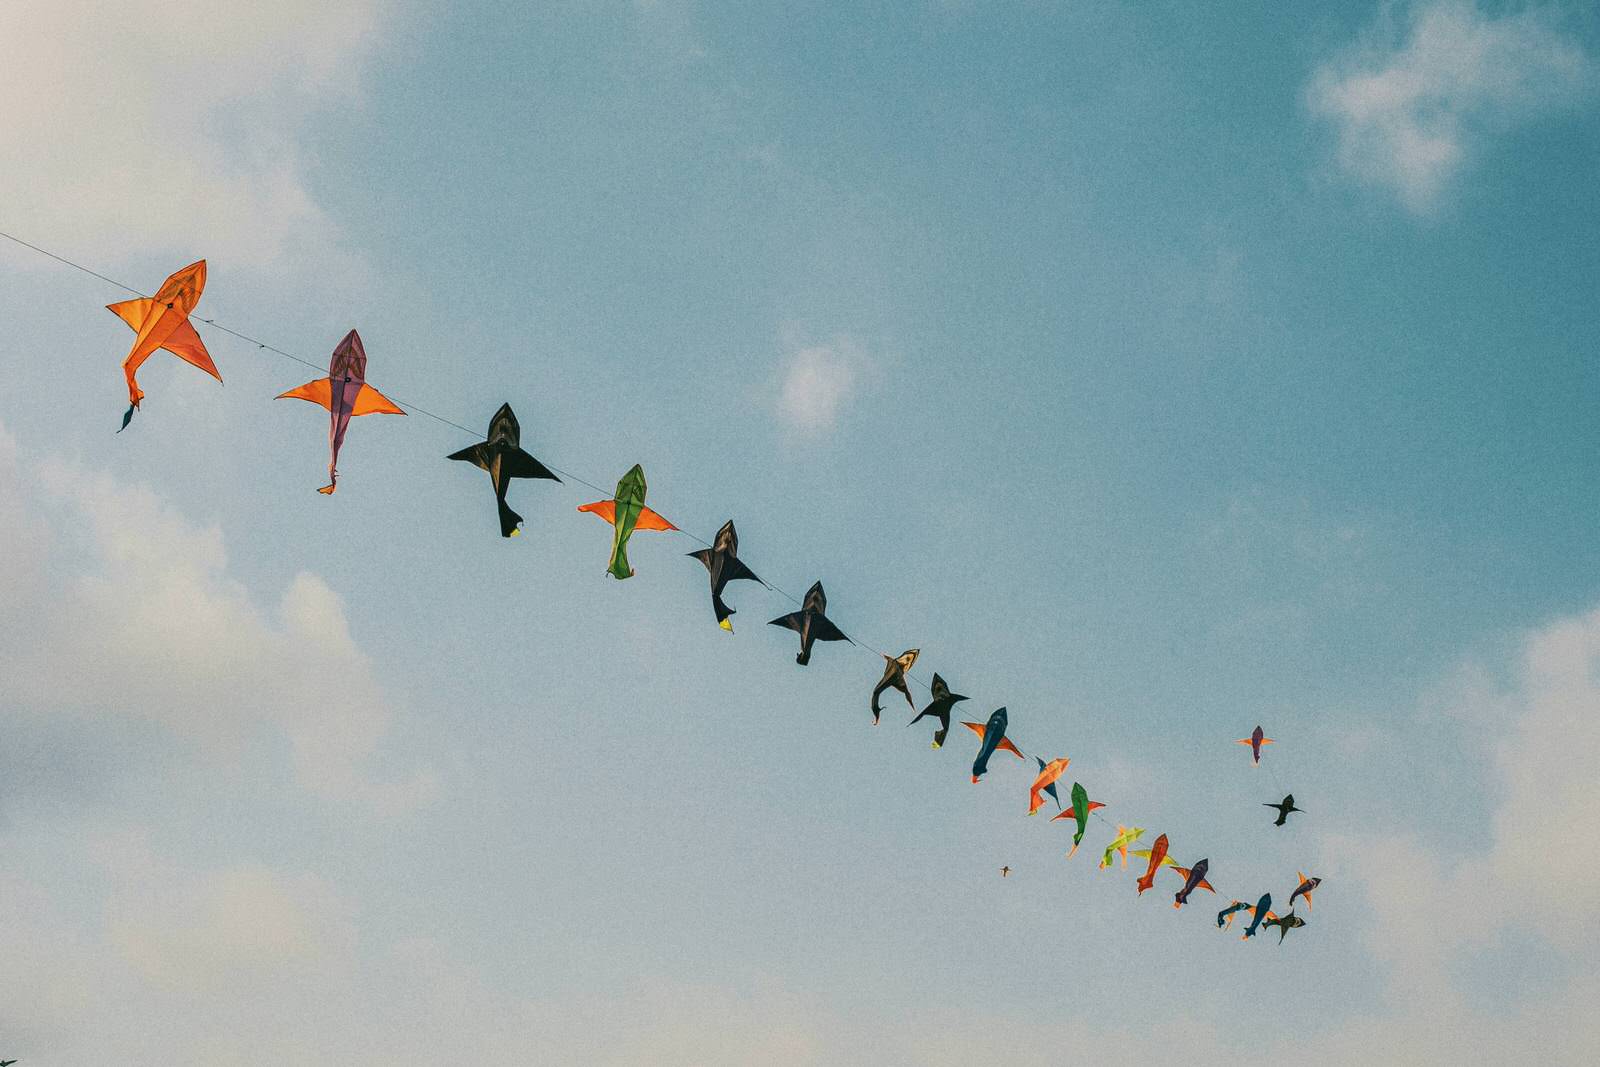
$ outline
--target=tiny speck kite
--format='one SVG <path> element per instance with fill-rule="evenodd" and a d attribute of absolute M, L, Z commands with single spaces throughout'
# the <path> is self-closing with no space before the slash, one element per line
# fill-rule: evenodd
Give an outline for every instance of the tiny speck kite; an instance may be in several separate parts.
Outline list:
<path fill-rule="evenodd" d="M 1028 815 L 1033 816 L 1043 804 L 1043 793 L 1047 791 L 1055 797 L 1055 783 L 1070 764 L 1070 758 L 1064 757 L 1045 763 L 1042 759 L 1035 757 L 1039 765 L 1039 774 L 1030 788 Z M 1059 807 L 1059 797 L 1057 801 Z"/>
<path fill-rule="evenodd" d="M 1265 926 L 1277 926 L 1280 931 L 1280 946 L 1289 930 L 1305 926 L 1306 922 L 1295 915 L 1292 908 L 1290 912 L 1281 918 L 1274 917 L 1266 919 Z"/>
<path fill-rule="evenodd" d="M 352 329 L 333 351 L 328 375 L 281 394 L 277 398 L 296 398 L 319 404 L 330 412 L 329 444 L 330 448 L 329 484 L 318 489 L 319 494 L 330 495 L 336 491 L 338 454 L 352 417 L 375 413 L 405 415 L 404 411 L 364 381 L 367 359 L 362 342 L 356 330 Z"/>
<path fill-rule="evenodd" d="M 1296 812 L 1303 813 L 1303 809 L 1297 808 L 1294 804 L 1293 794 L 1287 794 L 1281 802 L 1276 804 L 1264 802 L 1263 806 L 1278 810 L 1279 814 L 1273 825 L 1281 827 L 1285 825 L 1288 815 Z"/>
<path fill-rule="evenodd" d="M 1251 908 L 1253 906 L 1243 901 L 1233 900 L 1229 906 L 1218 912 L 1217 919 L 1218 928 L 1230 928 L 1237 912 Z"/>
<path fill-rule="evenodd" d="M 145 395 L 136 382 L 136 374 L 141 365 L 155 352 L 163 349 L 222 381 L 220 374 L 189 318 L 203 291 L 206 279 L 206 262 L 200 260 L 169 276 L 154 297 L 130 300 L 106 306 L 137 332 L 136 339 L 123 364 L 131 404 L 124 416 L 118 434 L 127 427 Z"/>
<path fill-rule="evenodd" d="M 1008 876 L 1011 870 L 1008 866 L 1004 866 L 999 870 L 1003 878 Z M 0 1067 L 4 1067 L 4 1065 L 0 1063 Z"/>
<path fill-rule="evenodd" d="M 988 770 L 989 759 L 998 750 L 1002 749 L 1010 751 L 1019 758 L 1025 758 L 1023 754 L 1006 735 L 1007 721 L 1007 708 L 1001 707 L 990 716 L 986 724 L 970 722 L 962 723 L 977 734 L 981 743 L 979 752 L 972 765 L 972 782 L 977 783 Z"/>
<path fill-rule="evenodd" d="M 916 711 L 907 682 L 907 675 L 920 653 L 920 649 L 910 649 L 896 657 L 883 656 L 886 662 L 884 674 L 872 691 L 870 706 L 873 716 L 873 724 L 878 725 L 881 713 L 879 699 L 884 692 L 891 687 L 901 692 L 912 710 Z"/>
<path fill-rule="evenodd" d="M 1144 829 L 1136 827 L 1130 828 L 1119 825 L 1117 837 L 1107 846 L 1099 866 L 1101 870 L 1107 868 L 1111 865 L 1113 852 L 1120 854 L 1123 869 L 1127 869 L 1128 857 L 1128 846 L 1138 840 L 1144 834 Z"/>
<path fill-rule="evenodd" d="M 807 592 L 803 600 L 801 610 L 770 621 L 769 625 L 782 626 L 795 631 L 800 635 L 801 649 L 795 661 L 804 667 L 809 661 L 814 641 L 846 641 L 851 640 L 826 617 L 826 597 L 820 579 Z"/>
<path fill-rule="evenodd" d="M 1248 939 L 1253 936 L 1262 923 L 1277 918 L 1271 910 L 1272 900 L 1270 893 L 1265 893 L 1259 899 L 1258 903 L 1250 909 L 1252 913 L 1252 920 L 1243 933 L 1242 939 Z"/>
<path fill-rule="evenodd" d="M 1075 781 L 1071 793 L 1072 805 L 1051 820 L 1074 819 L 1076 823 L 1073 845 L 1067 856 L 1071 858 L 1075 853 L 1081 842 L 1086 831 L 1089 814 L 1094 810 L 1105 807 L 1102 803 L 1089 801 L 1085 787 Z"/>
<path fill-rule="evenodd" d="M 1148 850 L 1149 864 L 1146 873 L 1137 880 L 1138 896 L 1153 886 L 1156 872 L 1162 865 L 1166 858 L 1169 845 L 1168 836 L 1163 833 L 1155 840 L 1152 849 Z"/>
<path fill-rule="evenodd" d="M 717 532 L 712 547 L 687 554 L 701 561 L 709 572 L 714 613 L 720 627 L 726 631 L 732 632 L 730 617 L 736 612 L 722 600 L 722 593 L 728 582 L 736 580 L 762 580 L 737 558 L 738 538 L 733 522 L 729 520 Z"/>
<path fill-rule="evenodd" d="M 488 472 L 495 491 L 502 536 L 507 538 L 519 535 L 522 518 L 506 504 L 506 495 L 510 480 L 516 478 L 560 480 L 556 475 L 520 447 L 520 427 L 508 402 L 502 405 L 491 420 L 486 441 L 451 454 L 447 459 L 469 462 Z"/>
<path fill-rule="evenodd" d="M 592 513 L 614 526 L 613 544 L 607 572 L 617 579 L 627 579 L 635 573 L 627 561 L 626 550 L 628 542 L 635 530 L 660 531 L 672 531 L 678 528 L 645 505 L 647 486 L 645 476 L 640 465 L 636 464 L 618 481 L 613 500 L 595 502 L 577 507 L 579 511 Z"/>
<path fill-rule="evenodd" d="M 1175 896 L 1174 908 L 1179 909 L 1186 903 L 1190 894 L 1197 888 L 1202 888 L 1214 894 L 1215 890 L 1206 880 L 1209 864 L 1208 859 L 1203 858 L 1196 863 L 1193 868 L 1185 868 L 1174 865 L 1175 870 L 1184 877 L 1184 885 Z"/>
<path fill-rule="evenodd" d="M 1273 739 L 1265 737 L 1263 728 L 1258 725 L 1248 738 L 1238 740 L 1236 743 L 1250 746 L 1252 751 L 1253 765 L 1259 766 L 1262 746 L 1274 743 Z"/>
<path fill-rule="evenodd" d="M 1043 786 L 1043 792 L 1052 798 L 1057 803 L 1058 811 L 1062 809 L 1056 783 L 1053 779 L 1051 782 Z M 1034 756 L 1041 775 L 1046 771 L 1047 767 L 1045 762 L 1041 757 Z"/>
<path fill-rule="evenodd" d="M 1308 912 L 1312 909 L 1312 893 L 1321 883 L 1321 877 L 1308 878 L 1301 873 L 1297 871 L 1297 878 L 1299 882 L 1290 899 L 1292 910 L 1296 898 L 1303 895 L 1307 902 Z"/>
<path fill-rule="evenodd" d="M 941 676 L 935 673 L 933 677 L 931 688 L 932 700 L 907 726 L 913 725 L 922 718 L 930 715 L 936 718 L 939 724 L 933 737 L 932 748 L 939 749 L 946 738 L 949 728 L 951 710 L 955 703 L 969 699 L 965 696 L 953 693 Z"/>

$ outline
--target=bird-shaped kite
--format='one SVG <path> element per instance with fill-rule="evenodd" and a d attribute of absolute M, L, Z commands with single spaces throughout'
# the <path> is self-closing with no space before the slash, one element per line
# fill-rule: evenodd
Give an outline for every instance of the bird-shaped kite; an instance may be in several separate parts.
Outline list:
<path fill-rule="evenodd" d="M 1236 743 L 1250 746 L 1252 751 L 1253 765 L 1259 766 L 1261 754 L 1261 748 L 1265 745 L 1274 743 L 1273 739 L 1265 737 L 1263 729 L 1259 724 L 1252 732 L 1249 738 L 1239 739 Z"/>
<path fill-rule="evenodd" d="M 919 655 L 920 649 L 910 649 L 896 657 L 883 656 L 886 662 L 884 674 L 872 691 L 870 706 L 873 716 L 873 724 L 878 725 L 881 713 L 879 699 L 882 694 L 891 687 L 902 692 L 912 710 L 916 711 L 907 682 L 907 675 Z"/>
<path fill-rule="evenodd" d="M 1067 856 L 1071 858 L 1075 853 L 1081 842 L 1086 831 L 1089 814 L 1094 810 L 1105 807 L 1102 803 L 1089 801 L 1085 787 L 1075 781 L 1071 793 L 1072 805 L 1051 820 L 1074 819 L 1076 823 L 1073 845 Z"/>
<path fill-rule="evenodd" d="M 450 454 L 447 459 L 469 462 L 488 472 L 495 491 L 502 536 L 508 538 L 519 535 L 522 518 L 506 504 L 506 494 L 511 478 L 562 480 L 520 447 L 520 427 L 508 402 L 502 405 L 491 420 L 486 441 Z"/>
<path fill-rule="evenodd" d="M 1229 906 L 1219 911 L 1217 918 L 1217 928 L 1230 928 L 1237 912 L 1251 908 L 1253 906 L 1243 901 L 1233 900 Z"/>
<path fill-rule="evenodd" d="M 1305 926 L 1306 922 L 1295 915 L 1291 907 L 1291 911 L 1281 918 L 1277 917 L 1268 918 L 1264 925 L 1269 927 L 1276 926 L 1280 929 L 1280 946 L 1289 930 Z"/>
<path fill-rule="evenodd" d="M 1144 891 L 1152 887 L 1156 872 L 1162 865 L 1168 851 L 1169 843 L 1167 835 L 1163 833 L 1155 840 L 1152 849 L 1148 850 L 1149 863 L 1146 873 L 1137 880 L 1138 895 L 1142 895 Z"/>
<path fill-rule="evenodd" d="M 1054 795 L 1054 784 L 1070 763 L 1070 758 L 1065 757 L 1053 760 L 1047 763 L 1035 756 L 1040 765 L 1039 774 L 1030 788 L 1028 815 L 1034 815 L 1043 803 L 1043 792 L 1048 791 Z"/>
<path fill-rule="evenodd" d="M 1184 886 L 1175 896 L 1174 909 L 1180 909 L 1195 889 L 1202 888 L 1213 893 L 1216 892 L 1206 880 L 1209 863 L 1208 859 L 1203 858 L 1195 864 L 1193 868 L 1185 868 L 1174 865 L 1175 870 L 1184 877 Z"/>
<path fill-rule="evenodd" d="M 1308 878 L 1301 873 L 1297 871 L 1297 878 L 1299 883 L 1290 898 L 1291 910 L 1296 898 L 1303 895 L 1307 902 L 1308 912 L 1312 909 L 1312 892 L 1320 885 L 1321 877 Z"/>
<path fill-rule="evenodd" d="M 136 382 L 136 374 L 140 366 L 155 352 L 163 349 L 222 381 L 219 372 L 189 318 L 204 289 L 206 277 L 206 262 L 200 260 L 169 276 L 153 297 L 129 300 L 106 306 L 136 331 L 137 337 L 123 365 L 131 403 L 117 433 L 126 428 L 145 395 Z"/>
<path fill-rule="evenodd" d="M 745 579 L 761 581 L 758 576 L 737 558 L 738 538 L 733 522 L 729 520 L 717 532 L 712 547 L 687 554 L 701 561 L 706 567 L 710 576 L 712 604 L 719 626 L 728 632 L 732 632 L 730 617 L 736 611 L 723 601 L 721 594 L 729 581 Z"/>
<path fill-rule="evenodd" d="M 1259 898 L 1258 903 L 1251 908 L 1252 920 L 1243 933 L 1242 939 L 1248 939 L 1253 936 L 1262 923 L 1277 918 L 1271 910 L 1272 900 L 1270 893 L 1265 893 Z"/>
<path fill-rule="evenodd" d="M 913 725 L 922 718 L 930 715 L 935 717 L 939 724 L 933 737 L 932 747 L 936 749 L 941 747 L 948 733 L 951 710 L 955 703 L 969 699 L 965 696 L 953 693 L 941 676 L 935 673 L 931 685 L 932 700 L 907 726 Z"/>
<path fill-rule="evenodd" d="M 330 495 L 336 491 L 338 455 L 349 423 L 353 417 L 375 413 L 405 415 L 404 411 L 364 381 L 367 359 L 362 342 L 356 330 L 352 329 L 336 347 L 330 361 L 328 375 L 281 394 L 277 398 L 297 398 L 321 405 L 330 412 L 330 444 L 329 485 L 319 488 L 318 493 Z"/>
<path fill-rule="evenodd" d="M 1004 866 L 999 870 L 1003 878 L 1008 876 L 1011 870 L 1008 866 Z M 4 1065 L 0 1063 L 0 1067 L 4 1067 Z"/>
<path fill-rule="evenodd" d="M 1051 797 L 1056 803 L 1059 811 L 1061 809 L 1061 805 L 1056 782 L 1053 780 L 1043 786 L 1043 793 Z M 1035 756 L 1041 776 L 1048 767 L 1042 758 Z"/>
<path fill-rule="evenodd" d="M 1099 865 L 1100 869 L 1108 868 L 1111 864 L 1113 852 L 1120 854 L 1123 869 L 1127 869 L 1128 846 L 1140 838 L 1144 834 L 1144 829 L 1136 827 L 1130 828 L 1119 825 L 1117 837 L 1106 847 L 1102 860 Z"/>
<path fill-rule="evenodd" d="M 644 504 L 647 488 L 645 476 L 640 465 L 636 464 L 618 481 L 613 500 L 601 501 L 579 506 L 578 511 L 592 513 L 614 526 L 612 549 L 607 572 L 617 579 L 627 579 L 635 573 L 628 563 L 626 552 L 627 544 L 635 530 L 672 531 L 678 528 Z"/>
<path fill-rule="evenodd" d="M 801 610 L 770 621 L 770 625 L 782 626 L 794 630 L 800 635 L 801 648 L 795 662 L 803 666 L 809 663 L 812 648 L 814 641 L 846 641 L 851 640 L 826 617 L 826 597 L 820 579 L 807 592 L 803 600 Z"/>
<path fill-rule="evenodd" d="M 972 767 L 972 782 L 976 784 L 987 771 L 989 759 L 997 750 L 1004 749 L 1011 752 L 1019 758 L 1025 758 L 1023 754 L 1006 735 L 1007 721 L 1007 708 L 1001 707 L 990 716 L 986 724 L 967 722 L 962 723 L 976 733 L 981 741 L 980 749 Z"/>
<path fill-rule="evenodd" d="M 1304 811 L 1294 806 L 1294 799 L 1291 793 L 1284 797 L 1282 802 L 1275 804 L 1269 802 L 1262 805 L 1279 811 L 1278 816 L 1274 823 L 1275 826 L 1285 826 L 1289 813 Z"/>

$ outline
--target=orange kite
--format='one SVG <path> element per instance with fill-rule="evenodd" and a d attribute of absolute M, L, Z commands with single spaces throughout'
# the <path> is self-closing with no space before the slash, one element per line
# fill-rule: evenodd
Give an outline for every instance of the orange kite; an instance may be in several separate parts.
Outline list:
<path fill-rule="evenodd" d="M 201 260 L 173 274 L 166 280 L 153 298 L 140 298 L 106 306 L 125 321 L 137 334 L 135 342 L 123 365 L 129 391 L 130 404 L 118 432 L 126 428 L 144 396 L 136 382 L 136 373 L 145 360 L 158 350 L 164 349 L 221 380 L 220 375 L 202 341 L 188 319 L 204 288 L 206 276 L 205 260 Z"/>
<path fill-rule="evenodd" d="M 1057 781 L 1070 763 L 1070 758 L 1062 757 L 1042 766 L 1040 773 L 1030 788 L 1029 815 L 1034 815 L 1043 803 L 1043 790 Z"/>

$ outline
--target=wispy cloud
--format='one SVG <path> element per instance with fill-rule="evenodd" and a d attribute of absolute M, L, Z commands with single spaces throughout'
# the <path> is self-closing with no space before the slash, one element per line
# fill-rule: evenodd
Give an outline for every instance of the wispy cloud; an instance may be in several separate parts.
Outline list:
<path fill-rule="evenodd" d="M 1447 0 L 1419 8 L 1401 34 L 1385 19 L 1349 52 L 1318 69 L 1307 90 L 1310 111 L 1333 125 L 1337 136 L 1337 158 L 1341 168 L 1361 181 L 1390 189 L 1415 214 L 1433 211 L 1447 187 L 1488 135 L 1575 100 L 1588 77 L 1590 62 L 1581 47 L 1557 28 L 1549 8 L 1534 8 L 1497 18 L 1459 0 Z"/>
<path fill-rule="evenodd" d="M 833 428 L 857 392 L 867 366 L 867 357 L 860 345 L 850 338 L 842 336 L 827 344 L 792 347 L 784 358 L 781 381 L 776 405 L 779 416 L 791 427 L 809 434 Z"/>

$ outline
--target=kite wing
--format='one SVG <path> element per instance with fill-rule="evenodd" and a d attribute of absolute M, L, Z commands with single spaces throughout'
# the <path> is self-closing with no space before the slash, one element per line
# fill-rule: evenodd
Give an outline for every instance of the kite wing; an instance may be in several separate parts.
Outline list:
<path fill-rule="evenodd" d="M 278 395 L 275 399 L 291 398 L 305 400 L 319 405 L 331 411 L 332 407 L 332 392 L 330 380 L 325 377 L 316 379 L 301 386 Z"/>
<path fill-rule="evenodd" d="M 406 414 L 399 406 L 369 385 L 363 384 L 358 394 L 352 409 L 352 416 L 358 416 L 369 414 Z"/>
<path fill-rule="evenodd" d="M 1013 744 L 1009 737 L 1001 739 L 997 747 L 998 750 L 1008 750 L 1020 758 L 1026 758 L 1022 752 Z"/>
<path fill-rule="evenodd" d="M 746 579 L 750 580 L 761 581 L 756 574 L 735 557 L 730 557 L 725 560 L 722 580 L 726 581 Z"/>
<path fill-rule="evenodd" d="M 814 640 L 829 641 L 850 641 L 848 637 L 823 615 L 814 615 L 812 633 Z"/>
<path fill-rule="evenodd" d="M 184 317 L 160 347 L 210 374 L 220 382 L 222 379 L 203 342 L 188 319 Z"/>
<path fill-rule="evenodd" d="M 558 481 L 562 480 L 531 455 L 519 447 L 506 453 L 502 459 L 502 471 L 509 478 L 542 479 Z M 608 514 L 606 522 L 613 521 Z"/>
<path fill-rule="evenodd" d="M 148 317 L 155 300 L 151 298 L 140 298 L 110 305 L 106 308 L 119 316 L 124 322 L 136 331 L 140 329 L 143 323 Z"/>
<path fill-rule="evenodd" d="M 488 459 L 488 447 L 486 443 L 479 443 L 450 454 L 446 458 L 450 460 L 469 462 L 486 471 L 490 469 Z"/>
<path fill-rule="evenodd" d="M 679 529 L 663 517 L 648 507 L 641 507 L 634 529 L 648 531 L 674 531 Z"/>
<path fill-rule="evenodd" d="M 801 611 L 792 613 L 770 621 L 769 625 L 781 626 L 797 632 L 803 632 L 805 613 Z"/>
<path fill-rule="evenodd" d="M 580 506 L 576 510 L 595 514 L 606 522 L 615 524 L 615 500 L 606 500 Z"/>

